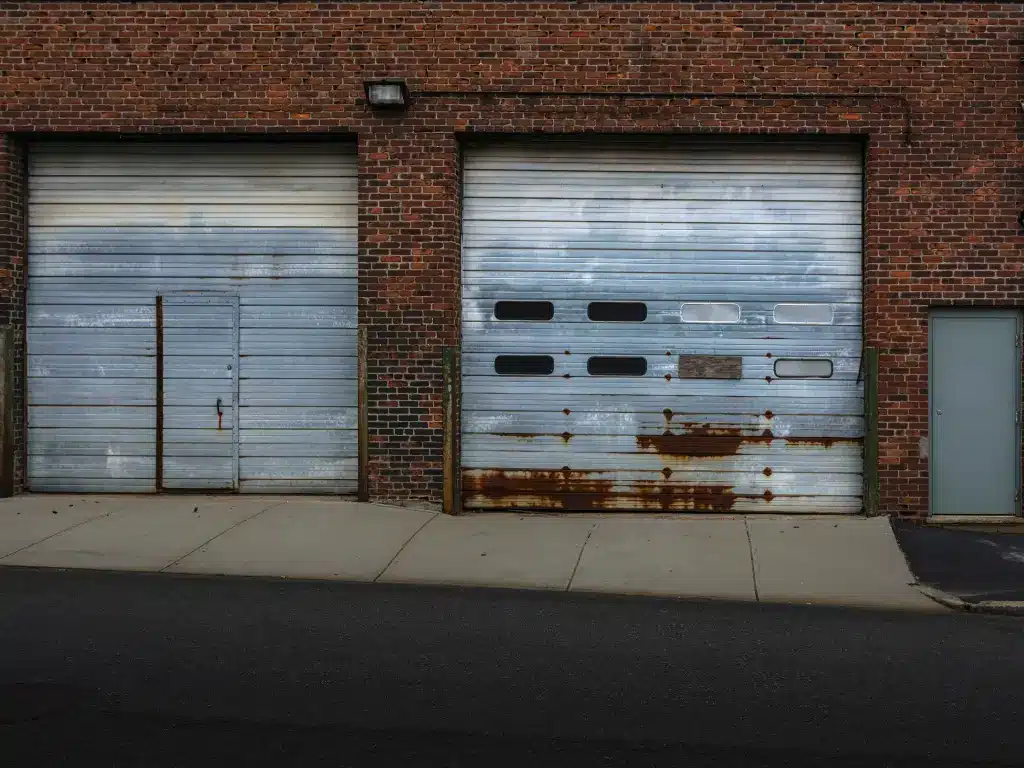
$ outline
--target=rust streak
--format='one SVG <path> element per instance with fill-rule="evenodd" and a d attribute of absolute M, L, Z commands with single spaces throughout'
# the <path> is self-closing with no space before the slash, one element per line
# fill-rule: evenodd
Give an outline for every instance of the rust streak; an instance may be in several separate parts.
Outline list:
<path fill-rule="evenodd" d="M 707 423 L 685 422 L 679 426 L 684 430 L 684 433 L 693 436 L 701 436 L 705 437 L 718 436 L 739 436 L 741 433 L 741 428 L 737 427 L 714 427 Z"/>
<path fill-rule="evenodd" d="M 767 445 L 779 439 L 786 445 L 830 448 L 838 444 L 860 445 L 861 440 L 854 438 L 811 437 L 797 437 L 777 438 L 771 430 L 764 430 L 761 435 L 743 436 L 741 428 L 715 428 L 705 424 L 688 423 L 681 425 L 685 432 L 678 435 L 666 429 L 661 435 L 636 435 L 636 443 L 639 450 L 650 453 L 692 458 L 733 456 L 738 454 L 742 445 Z"/>
<path fill-rule="evenodd" d="M 811 437 L 788 437 L 784 439 L 788 445 L 804 445 L 814 447 L 830 448 L 837 444 L 859 444 L 862 440 L 854 438 Z"/>
<path fill-rule="evenodd" d="M 730 511 L 739 498 L 730 485 L 685 485 L 666 482 L 636 481 L 629 483 L 616 482 L 603 476 L 608 472 L 599 471 L 589 472 L 571 470 L 567 467 L 560 470 L 482 470 L 469 473 L 464 480 L 466 494 L 486 500 L 486 506 L 581 511 L 614 510 L 709 511 Z M 667 480 L 673 471 L 666 467 L 661 473 Z"/>
<path fill-rule="evenodd" d="M 636 444 L 640 450 L 665 455 L 692 457 L 717 457 L 736 455 L 745 439 L 738 435 L 723 435 L 709 436 L 686 434 L 682 435 L 664 434 L 659 436 L 646 435 L 636 436 Z"/>
<path fill-rule="evenodd" d="M 641 508 L 651 508 L 651 502 L 655 502 L 657 506 L 664 511 L 727 511 L 732 509 L 737 499 L 731 486 L 715 485 L 689 486 L 664 484 L 653 486 L 636 486 L 634 490 L 641 501 Z"/>
<path fill-rule="evenodd" d="M 555 508 L 567 511 L 590 511 L 604 509 L 611 496 L 613 481 L 595 478 L 589 473 L 575 473 L 567 466 L 560 470 L 524 470 L 513 473 L 500 470 L 489 470 L 478 477 L 471 477 L 466 485 L 467 489 L 501 505 Z"/>

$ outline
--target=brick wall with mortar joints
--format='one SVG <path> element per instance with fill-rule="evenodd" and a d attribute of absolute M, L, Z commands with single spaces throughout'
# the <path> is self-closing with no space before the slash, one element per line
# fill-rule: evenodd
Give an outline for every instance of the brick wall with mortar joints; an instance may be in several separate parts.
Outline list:
<path fill-rule="evenodd" d="M 917 515 L 927 506 L 927 462 L 919 454 L 920 439 L 927 436 L 927 310 L 932 305 L 1022 306 L 1021 233 L 1015 220 L 1022 200 L 1020 121 L 1023 4 L 1019 3 L 518 3 L 213 3 L 33 3 L 0 5 L 0 133 L 355 133 L 360 141 L 360 320 L 371 334 L 371 490 L 376 498 L 437 498 L 440 492 L 440 349 L 458 339 L 458 136 L 485 132 L 693 132 L 850 133 L 869 136 L 864 319 L 868 342 L 881 348 L 880 416 L 882 508 Z M 414 91 L 529 90 L 550 91 L 677 91 L 722 93 L 722 99 L 686 99 L 418 97 L 405 115 L 374 115 L 361 101 L 364 78 L 402 76 Z M 726 97 L 730 94 L 764 94 L 820 92 L 821 101 Z M 911 107 L 914 142 L 903 147 L 901 98 Z M 7 194 L 0 199 L 7 222 L 23 203 Z M 4 297 L 23 292 L 24 278 L 5 283 Z M 8 236 L 23 249 L 23 233 Z"/>

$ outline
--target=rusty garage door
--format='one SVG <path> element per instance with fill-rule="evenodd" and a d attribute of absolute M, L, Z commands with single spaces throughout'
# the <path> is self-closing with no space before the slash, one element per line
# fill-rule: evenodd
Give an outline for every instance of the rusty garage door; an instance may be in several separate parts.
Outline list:
<path fill-rule="evenodd" d="M 249 492 L 347 492 L 356 488 L 356 164 L 353 144 L 339 142 L 134 140 L 39 142 L 30 151 L 28 298 L 28 484 L 36 491 L 150 491 L 168 489 L 213 489 Z"/>
<path fill-rule="evenodd" d="M 462 431 L 463 502 L 468 508 L 611 509 L 850 513 L 861 510 L 863 405 L 859 368 L 862 342 L 861 275 L 862 157 L 859 143 L 693 138 L 609 141 L 554 139 L 472 145 L 465 147 L 463 236 Z"/>

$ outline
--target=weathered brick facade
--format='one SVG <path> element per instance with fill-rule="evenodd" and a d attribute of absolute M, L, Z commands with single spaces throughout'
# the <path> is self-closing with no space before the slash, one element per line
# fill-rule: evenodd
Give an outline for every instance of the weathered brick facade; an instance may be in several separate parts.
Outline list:
<path fill-rule="evenodd" d="M 23 141 L 40 133 L 332 133 L 359 137 L 360 321 L 369 331 L 370 490 L 374 498 L 437 500 L 441 487 L 441 349 L 459 338 L 459 138 L 467 134 L 533 132 L 855 134 L 866 139 L 865 318 L 867 343 L 880 348 L 880 480 L 883 511 L 921 515 L 927 510 L 928 466 L 920 447 L 927 434 L 927 309 L 945 305 L 1024 306 L 1023 238 L 1017 216 L 1024 203 L 1020 140 L 1024 3 L 791 2 L 615 3 L 593 2 L 250 2 L 12 3 L 0 5 L 0 152 L 0 322 L 24 326 Z M 404 78 L 413 92 L 413 106 L 405 113 L 372 113 L 363 100 L 363 80 L 383 76 Z"/>

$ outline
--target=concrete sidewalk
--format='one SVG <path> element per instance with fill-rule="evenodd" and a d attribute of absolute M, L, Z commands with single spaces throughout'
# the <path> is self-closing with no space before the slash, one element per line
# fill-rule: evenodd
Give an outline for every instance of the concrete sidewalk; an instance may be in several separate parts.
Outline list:
<path fill-rule="evenodd" d="M 493 513 L 449 517 L 425 510 L 311 497 L 27 495 L 0 501 L 0 565 L 335 579 L 354 581 L 504 587 L 796 603 L 816 603 L 927 611 L 945 610 L 912 586 L 913 579 L 886 518 L 819 517 L 595 515 L 532 515 Z"/>

